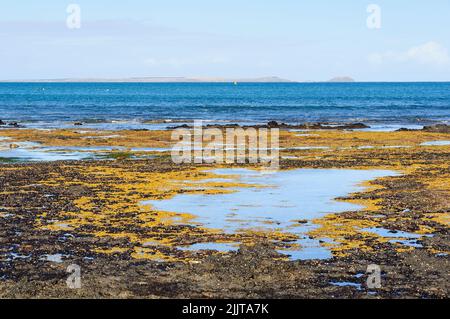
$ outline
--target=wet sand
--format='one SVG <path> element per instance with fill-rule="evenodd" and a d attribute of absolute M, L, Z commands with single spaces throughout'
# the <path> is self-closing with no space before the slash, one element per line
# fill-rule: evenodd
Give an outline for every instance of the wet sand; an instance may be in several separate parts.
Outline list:
<path fill-rule="evenodd" d="M 54 297 L 59 298 L 94 297 L 151 298 L 256 298 L 449 298 L 450 145 L 444 142 L 450 139 L 450 134 L 424 131 L 378 132 L 335 130 L 282 131 L 280 145 L 282 152 L 281 170 L 285 172 L 308 169 L 359 170 L 383 170 L 396 171 L 395 175 L 375 178 L 333 200 L 345 209 L 324 211 L 322 215 L 297 220 L 299 226 L 313 225 L 300 234 L 330 252 L 330 258 L 294 260 L 288 256 L 289 250 L 298 252 L 306 242 L 299 241 L 299 234 L 289 231 L 289 227 L 251 227 L 242 232 L 233 231 L 227 232 L 200 221 L 193 211 L 166 211 L 144 203 L 169 201 L 179 196 L 229 196 L 237 190 L 254 189 L 268 185 L 252 185 L 246 180 L 228 179 L 214 173 L 215 169 L 242 168 L 259 170 L 255 165 L 174 165 L 165 149 L 171 148 L 170 131 L 160 131 L 22 130 L 6 129 L 0 131 L 1 143 L 14 144 L 33 142 L 45 147 L 84 148 L 75 151 L 102 152 L 106 160 L 23 162 L 16 159 L 2 161 L 0 173 L 0 297 Z M 66 287 L 66 267 L 74 263 L 81 266 L 83 287 L 77 291 Z M 366 268 L 371 264 L 381 265 L 382 273 L 382 288 L 368 290 Z M 216 249 L 186 249 L 191 247 Z"/>

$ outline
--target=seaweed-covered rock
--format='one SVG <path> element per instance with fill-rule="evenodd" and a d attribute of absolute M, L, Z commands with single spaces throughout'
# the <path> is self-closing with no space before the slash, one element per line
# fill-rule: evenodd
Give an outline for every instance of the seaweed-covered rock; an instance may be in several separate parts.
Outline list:
<path fill-rule="evenodd" d="M 277 121 L 269 121 L 267 125 L 269 127 L 279 127 L 279 125 Z"/>
<path fill-rule="evenodd" d="M 425 126 L 423 129 L 423 131 L 429 132 L 442 133 L 450 133 L 450 126 L 445 124 L 438 124 L 430 126 Z"/>

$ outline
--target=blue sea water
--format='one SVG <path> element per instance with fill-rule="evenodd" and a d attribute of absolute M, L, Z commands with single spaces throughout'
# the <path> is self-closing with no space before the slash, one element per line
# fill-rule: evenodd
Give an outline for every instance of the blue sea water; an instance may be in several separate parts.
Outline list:
<path fill-rule="evenodd" d="M 262 123 L 271 120 L 283 121 L 288 123 L 325 122 L 341 123 L 346 122 L 363 122 L 378 128 L 393 126 L 417 126 L 435 123 L 448 123 L 450 119 L 450 83 L 240 83 L 236 86 L 232 83 L 0 83 L 0 119 L 7 121 L 17 121 L 29 127 L 37 127 L 46 128 L 72 126 L 74 121 L 81 121 L 92 127 L 117 129 L 126 128 L 159 127 L 147 121 L 164 120 L 184 121 L 199 119 L 216 122 Z"/>

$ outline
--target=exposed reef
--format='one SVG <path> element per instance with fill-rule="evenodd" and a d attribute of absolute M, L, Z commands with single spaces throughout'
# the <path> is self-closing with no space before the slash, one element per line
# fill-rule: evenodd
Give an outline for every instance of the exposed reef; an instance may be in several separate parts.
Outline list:
<path fill-rule="evenodd" d="M 149 159 L 132 160 L 129 156 L 112 156 L 106 160 L 62 161 L 35 163 L 2 163 L 0 173 L 0 298 L 69 298 L 86 297 L 109 298 L 358 298 L 449 298 L 450 145 L 426 146 L 424 142 L 448 140 L 448 132 L 442 129 L 392 132 L 343 131 L 335 127 L 310 131 L 306 133 L 287 130 L 280 132 L 281 170 L 301 168 L 384 169 L 395 170 L 399 174 L 365 182 L 363 190 L 341 197 L 336 200 L 362 205 L 363 209 L 326 215 L 313 221 L 316 227 L 306 234 L 332 251 L 332 258 L 324 260 L 290 260 L 278 250 L 291 248 L 296 238 L 288 231 L 229 233 L 199 225 L 193 215 L 180 212 L 163 212 L 142 204 L 143 201 L 169 199 L 179 194 L 225 194 L 236 189 L 250 187 L 247 183 L 217 177 L 210 169 L 227 167 L 257 169 L 259 165 L 175 165 L 167 153 L 162 152 Z M 37 143 L 41 146 L 123 147 L 133 154 L 133 147 L 171 147 L 170 131 L 131 131 L 59 130 L 49 131 L 11 128 L 0 131 L 8 144 Z M 66 267 L 74 262 L 82 267 L 82 290 L 71 290 L 66 287 Z M 212 250 L 184 250 L 179 247 L 211 242 L 216 243 L 242 243 L 236 251 L 224 252 Z M 372 290 L 366 286 L 368 264 L 380 265 L 382 272 L 382 288 Z M 404 240 L 404 233 L 415 234 L 414 240 Z M 302 226 L 309 222 L 300 218 L 296 221 Z"/>

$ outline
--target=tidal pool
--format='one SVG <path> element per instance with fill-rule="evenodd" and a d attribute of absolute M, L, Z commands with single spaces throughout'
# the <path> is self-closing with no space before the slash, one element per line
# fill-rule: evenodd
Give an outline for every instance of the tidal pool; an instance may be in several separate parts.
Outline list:
<path fill-rule="evenodd" d="M 389 242 L 394 243 L 399 243 L 406 246 L 414 247 L 419 248 L 424 247 L 417 241 L 425 237 L 432 237 L 432 235 L 428 235 L 418 234 L 401 231 L 393 231 L 388 229 L 382 228 L 365 228 L 361 230 L 368 232 L 373 233 L 381 237 L 388 238 L 390 239 Z"/>
<path fill-rule="evenodd" d="M 0 159 L 7 159 L 19 162 L 31 162 L 52 161 L 75 160 L 98 159 L 104 159 L 104 157 L 117 151 L 124 152 L 128 151 L 133 152 L 165 152 L 171 150 L 167 148 L 134 148 L 128 149 L 124 147 L 99 146 L 79 147 L 74 146 L 50 147 L 41 146 L 41 144 L 28 142 L 21 143 L 14 143 L 19 147 L 15 148 L 10 148 L 9 144 L 4 143 L 0 145 Z"/>
<path fill-rule="evenodd" d="M 64 160 L 76 160 L 87 159 L 93 156 L 89 153 L 66 151 L 68 152 L 60 151 L 51 151 L 39 149 L 17 148 L 15 149 L 0 150 L 0 158 L 8 159 L 12 159 L 16 161 L 23 162 L 57 161 Z"/>
<path fill-rule="evenodd" d="M 198 243 L 188 246 L 183 246 L 179 248 L 182 250 L 194 251 L 203 250 L 213 250 L 222 252 L 237 251 L 239 247 L 236 245 L 231 244 L 227 243 L 216 243 L 213 242 L 209 243 Z"/>
<path fill-rule="evenodd" d="M 248 231 L 280 231 L 296 235 L 298 238 L 293 244 L 291 249 L 279 251 L 288 255 L 293 259 L 325 259 L 331 257 L 331 252 L 316 239 L 310 237 L 306 234 L 317 226 L 311 221 L 329 214 L 362 209 L 360 205 L 339 201 L 334 199 L 365 189 L 360 184 L 365 181 L 387 176 L 396 176 L 397 172 L 386 170 L 311 169 L 300 169 L 274 172 L 270 173 L 244 169 L 219 169 L 211 171 L 219 178 L 225 177 L 251 186 L 240 188 L 234 188 L 232 193 L 215 195 L 197 194 L 180 194 L 170 199 L 145 201 L 141 204 L 150 206 L 159 211 L 186 213 L 196 216 L 194 221 L 197 225 L 213 229 L 219 229 L 226 233 L 244 233 Z"/>
<path fill-rule="evenodd" d="M 330 282 L 331 285 L 341 287 L 352 287 L 357 289 L 358 290 L 362 290 L 363 288 L 361 283 L 345 282 Z"/>
<path fill-rule="evenodd" d="M 438 141 L 433 141 L 425 142 L 419 145 L 424 146 L 445 146 L 450 145 L 450 139 L 449 141 L 445 140 L 442 140 Z"/>

